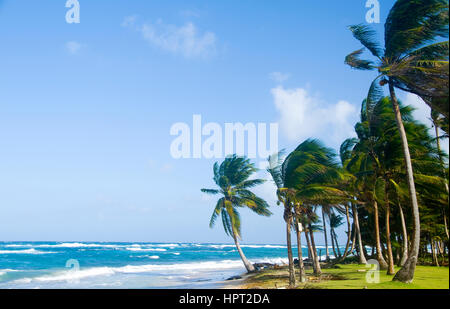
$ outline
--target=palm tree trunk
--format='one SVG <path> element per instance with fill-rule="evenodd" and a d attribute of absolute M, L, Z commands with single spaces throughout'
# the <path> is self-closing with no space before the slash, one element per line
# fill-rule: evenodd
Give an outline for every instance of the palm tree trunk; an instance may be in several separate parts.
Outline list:
<path fill-rule="evenodd" d="M 435 242 L 432 238 L 431 241 L 431 246 L 433 262 L 435 266 L 439 267 L 438 257 L 437 254 L 438 254 L 437 250 L 438 250 L 436 246 Z"/>
<path fill-rule="evenodd" d="M 340 257 L 341 259 L 341 252 L 339 246 L 338 240 L 337 238 L 337 234 L 336 234 L 334 229 L 335 228 L 331 229 L 331 235 L 332 239 L 334 239 L 335 244 L 339 259 Z"/>
<path fill-rule="evenodd" d="M 439 137 L 439 130 L 438 126 L 434 123 L 436 137 L 437 147 L 439 154 L 439 159 L 442 167 L 442 171 L 443 177 L 445 181 L 445 186 L 447 193 L 447 199 L 449 203 L 449 187 L 448 182 L 445 171 L 445 167 L 444 162 L 441 155 L 441 149 Z M 445 206 L 442 210 L 443 214 L 444 227 L 447 238 L 448 240 L 449 238 L 449 232 L 448 228 L 446 211 Z"/>
<path fill-rule="evenodd" d="M 298 255 L 299 269 L 299 282 L 302 283 L 306 282 L 305 268 L 304 267 L 302 252 L 301 239 L 301 231 L 299 225 L 300 224 L 298 219 L 296 215 L 295 220 L 295 225 L 297 240 Z"/>
<path fill-rule="evenodd" d="M 384 270 L 388 269 L 388 265 L 385 260 L 382 254 L 381 244 L 380 240 L 379 221 L 378 206 L 377 201 L 374 200 L 374 209 L 375 229 L 376 249 L 376 254 L 377 260 L 380 266 L 380 269 Z"/>
<path fill-rule="evenodd" d="M 347 224 L 347 231 L 348 229 L 347 236 L 347 241 L 345 249 L 344 254 L 342 257 L 342 261 L 343 260 L 347 257 L 348 251 L 350 245 L 351 237 L 351 226 L 350 221 L 349 210 L 348 205 L 345 205 L 346 214 Z"/>
<path fill-rule="evenodd" d="M 352 246 L 351 247 L 348 253 L 349 254 L 354 252 L 356 247 L 356 235 L 357 237 L 355 230 L 355 226 L 354 222 L 353 222 L 351 230 L 351 232 L 353 235 L 353 237 L 351 241 Z"/>
<path fill-rule="evenodd" d="M 334 258 L 337 259 L 338 257 L 338 255 L 336 251 L 336 248 L 333 235 L 333 230 L 334 229 L 330 228 L 330 233 L 331 239 L 332 249 L 334 254 Z"/>
<path fill-rule="evenodd" d="M 400 255 L 401 248 L 397 247 L 396 247 L 394 251 L 395 253 L 395 259 L 394 263 L 397 265 L 399 265 L 401 260 L 401 253 Z M 400 238 L 402 237 L 395 235 L 394 237 L 398 245 L 400 242 Z"/>
<path fill-rule="evenodd" d="M 403 124 L 400 110 L 394 88 L 393 82 L 390 79 L 389 84 L 389 89 L 394 112 L 402 144 L 406 169 L 407 179 L 413 215 L 414 230 L 411 249 L 407 260 L 402 268 L 398 271 L 393 280 L 409 283 L 413 281 L 420 245 L 420 219 L 419 208 L 415 188 L 413 171 L 407 138 Z"/>
<path fill-rule="evenodd" d="M 352 208 L 354 221 L 355 225 L 355 231 L 357 235 L 358 239 L 359 261 L 360 264 L 367 264 L 367 261 L 364 252 L 364 247 L 362 241 L 361 233 L 359 223 L 358 212 L 356 207 L 353 203 L 352 206 Z"/>
<path fill-rule="evenodd" d="M 311 244 L 310 238 L 308 230 L 305 230 L 305 237 L 307 242 L 308 250 L 308 257 L 310 261 L 311 262 L 313 267 L 313 271 L 316 272 L 316 266 L 314 262 L 315 257 L 314 256 L 313 250 Z"/>
<path fill-rule="evenodd" d="M 248 273 L 254 272 L 255 270 L 255 268 L 252 263 L 250 263 L 244 254 L 241 248 L 235 232 L 234 227 L 232 229 L 234 242 L 238 252 L 241 258 Z"/>
<path fill-rule="evenodd" d="M 394 275 L 395 273 L 393 256 L 391 243 L 390 236 L 390 222 L 389 224 L 390 216 L 390 210 L 389 201 L 387 201 L 386 210 L 385 221 L 386 219 L 386 231 L 387 247 L 388 263 L 388 267 L 387 274 L 390 275 Z"/>
<path fill-rule="evenodd" d="M 311 243 L 314 255 L 313 260 L 313 264 L 315 264 L 315 268 L 314 272 L 316 275 L 320 275 L 322 273 L 321 270 L 320 264 L 317 253 L 315 243 L 313 232 L 310 223 L 309 226 L 311 240 Z"/>
<path fill-rule="evenodd" d="M 322 218 L 323 222 L 324 238 L 325 242 L 326 256 L 326 261 L 329 261 L 330 258 L 329 257 L 328 243 L 327 234 L 326 224 L 325 215 L 323 208 L 322 209 Z"/>
<path fill-rule="evenodd" d="M 448 225 L 447 220 L 448 222 L 447 216 L 445 212 L 445 208 L 443 211 L 444 214 L 443 215 L 444 225 L 445 231 L 447 238 L 448 240 L 449 238 L 449 232 Z"/>
<path fill-rule="evenodd" d="M 404 214 L 401 206 L 399 202 L 399 210 L 402 228 L 402 236 L 403 240 L 402 251 L 402 256 L 399 267 L 400 266 L 403 267 L 408 257 L 408 238 L 405 220 Z"/>
<path fill-rule="evenodd" d="M 289 271 L 289 287 L 291 288 L 295 287 L 295 273 L 293 257 L 292 251 L 291 234 L 292 215 L 291 211 L 289 207 L 285 207 L 285 211 L 286 231 L 286 237 L 287 243 Z"/>

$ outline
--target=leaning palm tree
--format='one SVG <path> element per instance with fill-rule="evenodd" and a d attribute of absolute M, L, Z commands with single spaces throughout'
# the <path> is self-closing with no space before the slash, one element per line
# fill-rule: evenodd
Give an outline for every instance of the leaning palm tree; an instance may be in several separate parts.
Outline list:
<path fill-rule="evenodd" d="M 310 139 L 302 143 L 292 152 L 287 157 L 284 161 L 281 167 L 281 174 L 284 180 L 284 186 L 291 191 L 297 206 L 305 210 L 304 212 L 311 217 L 311 212 L 307 209 L 313 209 L 315 205 L 338 205 L 341 201 L 345 200 L 346 194 L 338 188 L 339 183 L 346 177 L 336 159 L 336 155 L 333 150 L 326 147 L 318 140 Z M 315 274 L 321 275 L 321 270 L 319 260 L 317 254 L 313 254 L 313 259 Z M 311 232 L 310 236 L 314 237 Z"/>
<path fill-rule="evenodd" d="M 442 42 L 436 41 L 440 37 L 448 38 L 448 0 L 398 0 L 390 12 L 385 25 L 385 45 L 383 49 L 374 38 L 375 32 L 363 24 L 349 27 L 355 37 L 378 59 L 378 63 L 372 61 L 359 59 L 365 49 L 360 49 L 348 55 L 345 62 L 353 68 L 363 70 L 378 70 L 379 74 L 371 84 L 367 101 L 368 105 L 376 101 L 371 100 L 373 92 L 377 92 L 378 85 L 388 84 L 393 108 L 402 144 L 411 204 L 413 212 L 414 224 L 414 232 L 410 254 L 404 266 L 393 279 L 404 282 L 412 282 L 418 257 L 420 242 L 420 218 L 410 153 L 407 139 L 395 90 L 397 88 L 418 94 L 433 108 L 448 118 L 448 41 Z"/>
<path fill-rule="evenodd" d="M 271 176 L 277 188 L 278 204 L 283 204 L 284 210 L 283 218 L 286 224 L 286 238 L 288 255 L 289 283 L 289 287 L 294 287 L 296 282 L 295 277 L 295 270 L 292 250 L 291 233 L 291 229 L 293 225 L 297 235 L 298 258 L 299 264 L 299 279 L 301 283 L 306 282 L 305 270 L 303 262 L 301 247 L 301 232 L 299 218 L 301 214 L 299 205 L 295 200 L 295 190 L 286 186 L 285 181 L 286 174 L 282 173 L 283 155 L 283 150 L 278 153 L 268 157 L 269 166 L 267 170 Z"/>
<path fill-rule="evenodd" d="M 223 196 L 218 200 L 210 221 L 210 228 L 214 226 L 217 217 L 221 216 L 224 229 L 227 235 L 232 236 L 238 252 L 248 272 L 252 272 L 256 269 L 248 260 L 245 256 L 240 246 L 239 241 L 241 238 L 241 224 L 240 215 L 237 209 L 239 208 L 246 207 L 259 215 L 270 216 L 271 212 L 268 210 L 269 206 L 266 201 L 257 196 L 248 189 L 252 188 L 265 182 L 261 179 L 249 179 L 257 170 L 254 165 L 249 159 L 235 155 L 227 157 L 220 165 L 216 162 L 213 168 L 214 176 L 213 180 L 220 189 L 200 189 L 205 193 L 215 195 L 221 194 Z"/>

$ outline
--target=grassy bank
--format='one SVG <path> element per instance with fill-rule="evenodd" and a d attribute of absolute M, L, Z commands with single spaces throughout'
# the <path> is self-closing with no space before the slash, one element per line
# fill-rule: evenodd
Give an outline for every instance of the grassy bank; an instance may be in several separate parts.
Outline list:
<path fill-rule="evenodd" d="M 449 289 L 449 267 L 417 266 L 414 282 L 410 284 L 406 284 L 392 281 L 392 276 L 388 276 L 385 271 L 379 271 L 379 283 L 368 283 L 366 279 L 368 269 L 365 265 L 349 264 L 340 264 L 332 268 L 326 268 L 322 270 L 323 274 L 319 277 L 314 276 L 311 270 L 307 270 L 308 283 L 299 284 L 297 288 L 326 289 Z M 249 289 L 254 289 L 261 288 L 265 289 L 286 288 L 288 285 L 288 271 L 286 267 L 278 269 L 269 269 L 250 275 L 243 280 L 240 288 Z"/>

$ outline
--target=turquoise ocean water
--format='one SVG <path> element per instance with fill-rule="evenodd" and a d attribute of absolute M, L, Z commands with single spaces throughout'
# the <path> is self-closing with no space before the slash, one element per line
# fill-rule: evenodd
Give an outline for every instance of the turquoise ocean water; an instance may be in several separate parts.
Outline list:
<path fill-rule="evenodd" d="M 221 286 L 224 280 L 232 276 L 242 274 L 245 269 L 233 244 L 161 243 L 60 242 L 0 242 L 0 288 L 25 288 L 29 289 L 40 288 L 151 288 L 216 288 Z M 241 245 L 248 259 L 253 262 L 283 263 L 287 262 L 286 245 Z M 324 254 L 324 247 L 318 246 L 319 254 Z M 303 255 L 307 256 L 307 250 L 303 247 Z"/>

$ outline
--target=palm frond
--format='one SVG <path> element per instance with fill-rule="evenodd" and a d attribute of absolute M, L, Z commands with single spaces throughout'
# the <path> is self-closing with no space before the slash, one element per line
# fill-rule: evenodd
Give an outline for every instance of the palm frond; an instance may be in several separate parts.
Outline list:
<path fill-rule="evenodd" d="M 375 36 L 376 35 L 375 31 L 370 28 L 369 26 L 361 24 L 357 24 L 359 25 L 355 25 L 349 26 L 350 31 L 352 32 L 354 37 L 359 41 L 360 41 L 362 45 L 366 47 L 375 57 L 379 58 L 383 55 L 383 51 L 378 42 L 376 41 Z"/>
<path fill-rule="evenodd" d="M 386 51 L 385 55 L 388 57 L 397 58 L 427 44 L 439 36 L 448 38 L 449 25 L 448 4 L 448 0 L 398 0 L 390 11 L 385 24 L 385 43 Z"/>
<path fill-rule="evenodd" d="M 364 60 L 360 58 L 360 55 L 364 52 L 364 48 L 355 51 L 346 56 L 345 60 L 345 64 L 346 64 L 355 69 L 362 70 L 372 70 L 376 68 L 375 63 L 369 60 Z"/>
<path fill-rule="evenodd" d="M 211 217 L 209 227 L 212 228 L 214 227 L 216 221 L 218 214 L 219 216 L 224 206 L 224 198 L 220 198 L 217 203 L 213 213 Z"/>
<path fill-rule="evenodd" d="M 201 192 L 204 193 L 208 194 L 213 195 L 219 194 L 220 191 L 215 189 L 201 189 Z"/>

